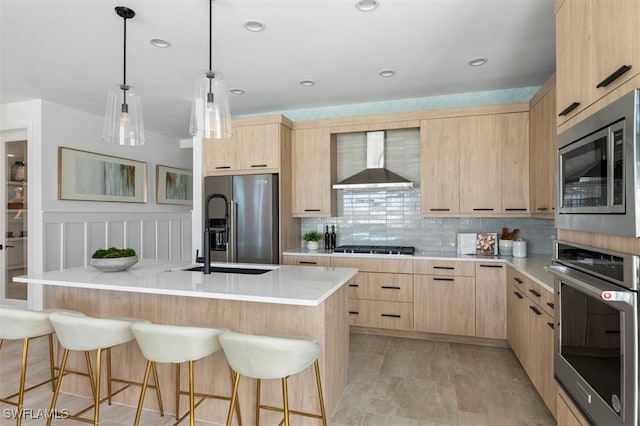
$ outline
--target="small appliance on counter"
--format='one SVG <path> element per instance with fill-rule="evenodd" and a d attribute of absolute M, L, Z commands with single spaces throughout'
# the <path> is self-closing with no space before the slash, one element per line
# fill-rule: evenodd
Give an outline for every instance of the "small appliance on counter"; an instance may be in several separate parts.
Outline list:
<path fill-rule="evenodd" d="M 512 256 L 522 258 L 527 257 L 527 242 L 519 238 L 513 241 Z"/>

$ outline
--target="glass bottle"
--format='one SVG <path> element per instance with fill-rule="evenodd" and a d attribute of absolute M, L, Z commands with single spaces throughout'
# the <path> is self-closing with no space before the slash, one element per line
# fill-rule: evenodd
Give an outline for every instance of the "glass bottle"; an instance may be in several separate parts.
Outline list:
<path fill-rule="evenodd" d="M 332 225 L 331 228 L 331 233 L 330 237 L 331 243 L 331 249 L 332 249 L 336 248 L 337 236 L 335 230 L 335 225 Z"/>
<path fill-rule="evenodd" d="M 327 250 L 331 249 L 331 243 L 329 230 L 329 226 L 327 224 L 326 227 L 324 235 L 324 248 Z"/>

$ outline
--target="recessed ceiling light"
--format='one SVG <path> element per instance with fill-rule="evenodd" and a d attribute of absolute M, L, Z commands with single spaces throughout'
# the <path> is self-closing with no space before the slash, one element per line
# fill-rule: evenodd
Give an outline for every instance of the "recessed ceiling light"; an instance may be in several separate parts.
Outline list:
<path fill-rule="evenodd" d="M 15 155 L 13 154 L 7 154 L 7 157 L 15 157 Z"/>
<path fill-rule="evenodd" d="M 481 66 L 487 63 L 487 58 L 477 57 L 479 58 L 475 58 L 469 61 L 468 64 L 469 65 L 474 67 Z"/>
<path fill-rule="evenodd" d="M 231 93 L 235 95 L 241 95 L 245 93 L 246 92 L 242 89 L 236 88 L 232 88 L 234 89 L 230 89 L 230 93 Z"/>
<path fill-rule="evenodd" d="M 393 70 L 383 70 L 379 72 L 379 75 L 382 77 L 391 77 L 395 75 L 395 71 Z"/>
<path fill-rule="evenodd" d="M 303 80 L 299 82 L 300 85 L 305 86 L 312 86 L 316 83 L 314 81 L 310 80 Z"/>
<path fill-rule="evenodd" d="M 367 12 L 375 10 L 379 5 L 378 1 L 376 0 L 360 0 L 356 2 L 355 7 L 359 10 L 363 12 Z"/>
<path fill-rule="evenodd" d="M 253 20 L 249 20 L 244 23 L 244 27 L 249 31 L 256 32 L 262 31 L 265 27 L 263 23 L 259 21 Z"/>
<path fill-rule="evenodd" d="M 160 48 L 166 48 L 170 46 L 170 44 L 167 40 L 160 38 L 152 38 L 148 41 L 154 46 Z"/>

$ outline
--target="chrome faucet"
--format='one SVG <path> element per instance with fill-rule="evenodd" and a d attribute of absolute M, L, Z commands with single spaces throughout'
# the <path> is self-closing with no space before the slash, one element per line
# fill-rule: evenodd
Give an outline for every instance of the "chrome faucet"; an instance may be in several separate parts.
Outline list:
<path fill-rule="evenodd" d="M 225 243 L 228 243 L 229 233 L 229 203 L 227 197 L 222 194 L 217 194 L 215 193 L 208 196 L 205 203 L 204 227 L 203 248 L 203 274 L 211 274 L 211 246 L 210 217 L 209 209 L 210 201 L 214 198 L 219 198 L 224 200 L 225 208 L 225 231 L 226 239 Z"/>

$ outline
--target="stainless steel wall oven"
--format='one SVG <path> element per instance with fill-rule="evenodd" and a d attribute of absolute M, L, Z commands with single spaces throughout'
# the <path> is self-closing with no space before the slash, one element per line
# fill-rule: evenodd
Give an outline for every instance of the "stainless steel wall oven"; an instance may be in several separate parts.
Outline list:
<path fill-rule="evenodd" d="M 555 377 L 589 419 L 596 425 L 638 425 L 638 384 L 639 380 L 638 363 L 638 256 L 558 241 L 555 244 L 553 264 L 547 268 L 555 277 L 556 316 L 554 370 Z"/>
<path fill-rule="evenodd" d="M 556 227 L 564 229 L 579 230 L 604 234 L 640 237 L 640 198 L 639 105 L 640 88 L 635 90 L 590 116 L 558 136 L 558 199 L 559 207 L 556 212 Z"/>

